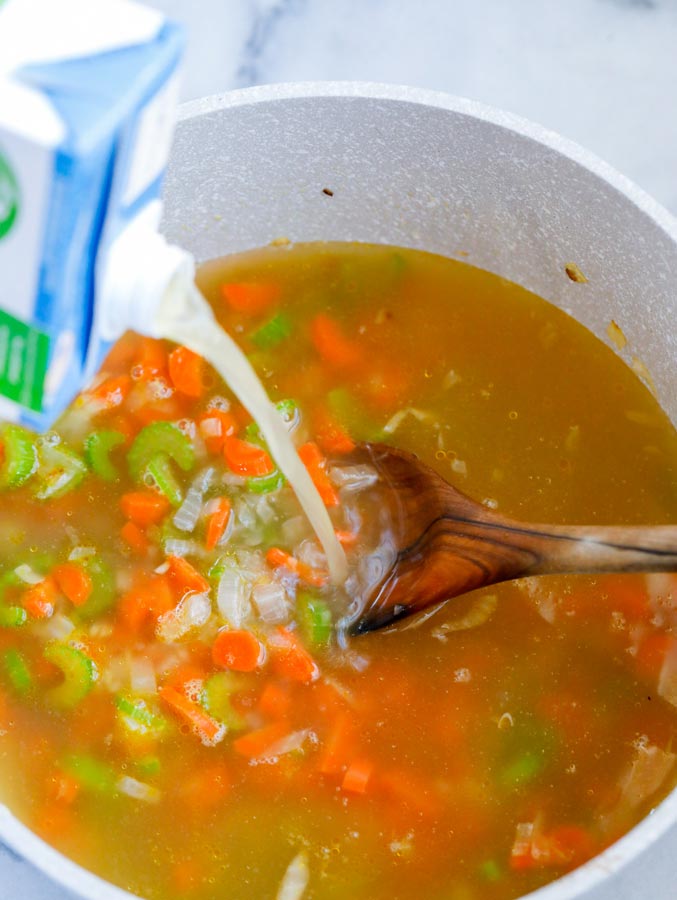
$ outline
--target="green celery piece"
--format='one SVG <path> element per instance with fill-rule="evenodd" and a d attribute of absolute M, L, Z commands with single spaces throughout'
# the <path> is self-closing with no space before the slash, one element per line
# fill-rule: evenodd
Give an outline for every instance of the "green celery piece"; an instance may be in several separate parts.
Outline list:
<path fill-rule="evenodd" d="M 25 660 L 24 655 L 14 648 L 7 649 L 3 656 L 3 661 L 6 673 L 12 686 L 16 693 L 23 696 L 27 694 L 33 686 L 33 680 Z"/>
<path fill-rule="evenodd" d="M 159 774 L 161 770 L 161 764 L 160 759 L 156 756 L 146 756 L 136 762 L 136 767 L 140 774 L 146 777 L 151 777 Z"/>
<path fill-rule="evenodd" d="M 146 472 L 152 477 L 160 492 L 166 496 L 172 506 L 177 507 L 181 504 L 183 497 L 182 488 L 174 474 L 169 456 L 164 453 L 158 453 L 149 461 L 146 468 Z"/>
<path fill-rule="evenodd" d="M 246 723 L 240 715 L 233 709 L 231 701 L 232 695 L 239 690 L 246 684 L 246 680 L 241 674 L 224 670 L 213 675 L 205 681 L 201 696 L 201 704 L 207 712 L 227 727 L 229 731 L 238 731 L 246 727 Z"/>
<path fill-rule="evenodd" d="M 251 341 L 260 349 L 265 350 L 270 349 L 278 345 L 287 339 L 292 334 L 292 324 L 288 317 L 283 313 L 278 313 L 249 335 Z"/>
<path fill-rule="evenodd" d="M 275 469 L 274 471 L 266 475 L 257 477 L 250 477 L 246 479 L 246 487 L 250 492 L 259 494 L 268 493 L 279 490 L 284 484 L 286 480 L 284 476 L 279 470 Z"/>
<path fill-rule="evenodd" d="M 359 403 L 348 389 L 341 387 L 330 390 L 327 395 L 327 407 L 339 424 L 347 430 L 350 435 L 361 440 L 382 441 L 385 437 L 382 427 L 378 425 L 364 413 Z"/>
<path fill-rule="evenodd" d="M 184 471 L 188 471 L 194 466 L 194 449 L 191 439 L 179 429 L 176 425 L 169 422 L 159 421 L 150 424 L 142 429 L 136 437 L 129 451 L 127 459 L 130 475 L 134 481 L 141 482 L 151 461 L 161 453 L 170 458 Z"/>
<path fill-rule="evenodd" d="M 298 404 L 293 400 L 288 399 L 283 399 L 274 405 L 286 425 L 287 425 L 299 416 Z M 245 427 L 244 434 L 245 439 L 250 442 L 258 445 L 267 449 L 267 445 L 256 422 L 251 422 Z"/>
<path fill-rule="evenodd" d="M 38 466 L 38 455 L 34 436 L 20 426 L 12 424 L 5 424 L 0 431 L 0 440 L 4 447 L 4 460 L 0 469 L 0 486 L 10 488 L 17 488 L 24 484 L 34 473 Z"/>
<path fill-rule="evenodd" d="M 64 678 L 61 684 L 49 690 L 46 695 L 49 703 L 56 708 L 64 710 L 73 708 L 79 704 L 90 691 L 98 678 L 98 672 L 95 664 L 92 659 L 79 649 L 68 644 L 54 642 L 47 645 L 43 653 L 44 658 L 56 666 L 62 671 Z"/>
<path fill-rule="evenodd" d="M 7 606 L 0 604 L 0 627 L 21 627 L 27 622 L 27 615 L 26 610 L 18 606 Z"/>
<path fill-rule="evenodd" d="M 79 561 L 90 577 L 92 582 L 92 592 L 85 603 L 72 612 L 79 619 L 88 621 L 97 618 L 107 611 L 114 603 L 116 596 L 116 587 L 113 573 L 109 566 L 99 556 L 93 556 Z"/>
<path fill-rule="evenodd" d="M 79 486 L 87 473 L 88 469 L 84 461 L 76 452 L 64 445 L 56 445 L 44 444 L 38 449 L 39 463 L 37 475 L 38 483 L 35 492 L 36 499 L 49 500 L 59 498 Z"/>
<path fill-rule="evenodd" d="M 510 761 L 499 773 L 499 782 L 504 788 L 515 789 L 519 788 L 529 783 L 541 773 L 545 767 L 546 763 L 544 756 L 530 751 Z"/>
<path fill-rule="evenodd" d="M 112 450 L 125 443 L 126 439 L 122 433 L 116 430 L 99 430 L 89 434 L 85 440 L 84 445 L 85 460 L 92 471 L 105 481 L 114 481 L 119 475 L 117 467 L 111 462 L 110 457 Z"/>
<path fill-rule="evenodd" d="M 139 734 L 159 737 L 166 727 L 166 720 L 151 710 L 144 699 L 121 695 L 116 697 L 115 703 L 118 714 L 118 719 L 129 731 Z"/>
<path fill-rule="evenodd" d="M 493 859 L 486 859 L 479 867 L 478 872 L 483 879 L 490 882 L 496 882 L 501 879 L 503 873 L 498 863 Z"/>
<path fill-rule="evenodd" d="M 116 785 L 117 779 L 115 773 L 109 766 L 90 756 L 82 754 L 70 754 L 61 761 L 61 766 L 64 771 L 71 776 L 84 788 L 95 793 L 112 794 L 116 792 Z"/>
<path fill-rule="evenodd" d="M 303 591 L 297 595 L 297 619 L 302 633 L 306 641 L 314 646 L 326 646 L 330 641 L 333 630 L 333 624 L 331 612 L 327 604 L 311 592 Z"/>

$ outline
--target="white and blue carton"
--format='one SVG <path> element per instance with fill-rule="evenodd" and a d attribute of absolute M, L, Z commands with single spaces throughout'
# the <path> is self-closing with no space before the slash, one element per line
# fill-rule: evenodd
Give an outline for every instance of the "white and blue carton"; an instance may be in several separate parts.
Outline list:
<path fill-rule="evenodd" d="M 113 257 L 124 267 L 124 255 L 114 249 L 131 244 L 130 237 L 142 222 L 140 232 L 157 226 L 161 185 L 171 142 L 177 97 L 177 74 L 184 44 L 183 29 L 157 12 L 128 0 L 0 0 L 0 417 L 44 430 L 50 426 L 99 366 L 114 334 L 103 325 L 102 304 L 115 303 L 119 293 L 108 282 L 116 277 L 108 263 Z"/>

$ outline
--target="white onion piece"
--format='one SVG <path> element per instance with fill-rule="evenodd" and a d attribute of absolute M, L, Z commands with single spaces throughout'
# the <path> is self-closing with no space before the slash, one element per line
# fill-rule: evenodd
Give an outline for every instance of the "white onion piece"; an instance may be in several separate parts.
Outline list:
<path fill-rule="evenodd" d="M 155 694 L 157 691 L 157 681 L 155 669 L 153 665 L 149 659 L 145 657 L 136 657 L 132 659 L 130 666 L 130 685 L 133 692 L 140 694 Z"/>
<path fill-rule="evenodd" d="M 149 803 L 157 803 L 161 798 L 161 792 L 156 788 L 129 776 L 123 776 L 118 779 L 117 786 L 118 791 L 134 799 Z"/>
<path fill-rule="evenodd" d="M 342 467 L 338 466 L 332 467 L 329 473 L 332 482 L 338 487 L 347 493 L 352 493 L 361 491 L 372 486 L 378 482 L 379 477 L 375 470 L 370 466 L 366 465 L 357 465 Z"/>
<path fill-rule="evenodd" d="M 170 538 L 164 542 L 163 548 L 166 556 L 176 556 L 181 557 L 201 555 L 202 548 L 196 541 Z"/>
<path fill-rule="evenodd" d="M 674 753 L 668 752 L 655 745 L 642 745 L 637 747 L 637 754 L 632 764 L 620 783 L 622 794 L 619 804 L 634 808 L 646 800 L 660 788 L 674 765 L 677 758 Z"/>
<path fill-rule="evenodd" d="M 282 585 L 274 582 L 262 584 L 257 584 L 252 591 L 252 598 L 261 620 L 268 624 L 280 624 L 288 621 L 289 613 L 285 591 Z"/>
<path fill-rule="evenodd" d="M 433 414 L 413 407 L 409 407 L 399 411 L 393 415 L 383 428 L 383 431 L 387 434 L 393 434 L 400 426 L 407 416 L 411 416 L 421 422 L 426 421 L 430 421 L 434 419 Z"/>
<path fill-rule="evenodd" d="M 295 549 L 294 555 L 302 562 L 318 570 L 325 571 L 327 567 L 327 560 L 325 555 L 318 544 L 314 540 L 308 539 L 301 542 Z"/>
<path fill-rule="evenodd" d="M 288 734 L 273 743 L 266 749 L 261 758 L 270 759 L 274 758 L 293 752 L 302 748 L 304 744 L 311 734 L 310 729 L 302 729 Z"/>
<path fill-rule="evenodd" d="M 283 521 L 281 527 L 282 543 L 289 546 L 293 546 L 300 542 L 306 535 L 308 530 L 304 516 L 294 516 Z"/>
<path fill-rule="evenodd" d="M 63 640 L 69 636 L 75 628 L 74 623 L 64 615 L 60 613 L 56 613 L 50 618 L 44 621 L 44 624 L 41 630 L 41 635 L 48 640 Z"/>
<path fill-rule="evenodd" d="M 300 900 L 305 892 L 309 882 L 310 874 L 307 855 L 303 850 L 291 861 L 282 879 L 276 896 L 276 900 Z"/>
<path fill-rule="evenodd" d="M 14 569 L 14 573 L 20 580 L 26 584 L 33 585 L 39 584 L 44 580 L 45 576 L 38 573 L 26 564 L 21 564 Z"/>
<path fill-rule="evenodd" d="M 159 617 L 156 627 L 156 635 L 162 640 L 168 643 L 176 641 L 192 630 L 200 627 L 207 622 L 211 614 L 211 602 L 208 595 L 195 592 L 190 592 L 184 596 L 174 609 Z"/>
<path fill-rule="evenodd" d="M 127 654 L 111 658 L 103 671 L 101 679 L 102 684 L 109 692 L 117 692 L 127 688 L 129 684 L 129 660 Z"/>
<path fill-rule="evenodd" d="M 235 570 L 227 570 L 222 576 L 218 584 L 216 601 L 219 612 L 223 619 L 235 628 L 239 628 L 249 618 L 251 611 L 251 605 L 249 599 L 249 589 L 247 584 Z"/>
<path fill-rule="evenodd" d="M 214 469 L 209 468 L 196 477 L 188 490 L 184 499 L 173 518 L 173 524 L 180 530 L 192 533 L 201 514 L 203 495 L 209 486 L 214 474 Z"/>
<path fill-rule="evenodd" d="M 96 550 L 94 547 L 84 546 L 75 546 L 70 552 L 68 558 L 69 561 L 77 561 L 83 559 L 89 558 L 96 555 Z"/>

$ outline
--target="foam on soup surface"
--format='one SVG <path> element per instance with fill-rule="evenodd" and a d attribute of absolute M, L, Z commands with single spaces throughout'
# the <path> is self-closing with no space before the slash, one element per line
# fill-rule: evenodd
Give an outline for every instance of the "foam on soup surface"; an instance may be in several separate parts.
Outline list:
<path fill-rule="evenodd" d="M 186 349 L 129 335 L 114 348 L 96 383 L 75 402 L 54 433 L 36 440 L 14 426 L 3 427 L 0 642 L 2 797 L 23 821 L 60 850 L 115 883 L 147 898 L 443 898 L 451 900 L 514 898 L 570 870 L 606 847 L 647 813 L 674 786 L 677 725 L 677 580 L 675 576 L 552 577 L 504 585 L 460 599 L 414 630 L 365 636 L 340 645 L 333 628 L 351 598 L 328 584 L 325 559 L 291 491 L 275 468 L 255 424 L 208 367 Z M 677 517 L 677 435 L 649 392 L 614 354 L 567 315 L 516 286 L 463 264 L 417 252 L 353 244 L 265 249 L 205 266 L 200 281 L 220 320 L 249 354 L 322 494 L 355 575 L 379 535 L 378 511 L 369 504 L 370 471 L 345 465 L 354 441 L 379 439 L 414 452 L 464 491 L 516 517 L 553 522 L 666 523 Z"/>

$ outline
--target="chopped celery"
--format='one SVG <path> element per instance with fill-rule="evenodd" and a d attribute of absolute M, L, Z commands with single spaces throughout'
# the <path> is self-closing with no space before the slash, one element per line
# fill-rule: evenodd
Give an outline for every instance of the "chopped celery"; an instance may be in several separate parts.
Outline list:
<path fill-rule="evenodd" d="M 527 752 L 522 755 L 510 761 L 502 770 L 499 775 L 499 780 L 502 786 L 506 788 L 518 788 L 533 780 L 544 769 L 546 762 L 544 757 L 533 752 Z"/>
<path fill-rule="evenodd" d="M 129 451 L 127 459 L 130 474 L 133 479 L 138 482 L 142 481 L 148 466 L 152 459 L 161 454 L 173 459 L 183 471 L 189 471 L 194 463 L 194 449 L 191 439 L 175 425 L 169 422 L 159 421 L 150 424 L 142 429 L 136 437 Z"/>
<path fill-rule="evenodd" d="M 90 692 L 98 677 L 98 672 L 94 661 L 82 651 L 75 647 L 68 644 L 55 642 L 47 645 L 44 651 L 44 658 L 60 669 L 64 677 L 62 683 L 56 687 L 49 690 L 46 696 L 51 705 L 60 709 L 69 709 L 74 707 Z"/>
<path fill-rule="evenodd" d="M 201 696 L 201 704 L 207 712 L 232 731 L 240 730 L 246 727 L 246 723 L 233 707 L 231 701 L 232 695 L 246 684 L 246 680 L 238 673 L 227 671 L 215 673 L 205 681 Z"/>
<path fill-rule="evenodd" d="M 246 488 L 251 492 L 260 494 L 273 492 L 278 490 L 285 484 L 285 477 L 279 470 L 275 469 L 271 474 L 258 477 L 251 477 L 246 479 Z"/>
<path fill-rule="evenodd" d="M 7 606 L 0 604 L 0 627 L 19 627 L 24 625 L 27 620 L 27 612 L 23 607 L 15 606 Z"/>
<path fill-rule="evenodd" d="M 384 437 L 383 429 L 364 413 L 359 402 L 348 389 L 342 387 L 333 389 L 327 393 L 327 406 L 330 412 L 336 419 L 341 426 L 345 428 L 352 436 L 356 436 L 363 440 L 381 441 Z"/>
<path fill-rule="evenodd" d="M 161 772 L 161 764 L 160 759 L 156 756 L 147 756 L 140 759 L 136 762 L 136 767 L 140 774 L 144 775 L 146 777 L 157 775 Z"/>
<path fill-rule="evenodd" d="M 38 450 L 39 462 L 37 477 L 38 481 L 34 496 L 41 500 L 48 500 L 60 497 L 77 487 L 82 481 L 88 471 L 84 460 L 70 448 L 64 445 L 43 443 Z"/>
<path fill-rule="evenodd" d="M 300 592 L 297 598 L 297 617 L 301 631 L 307 642 L 314 646 L 322 646 L 327 644 L 331 638 L 333 627 L 332 616 L 328 605 L 323 601 L 310 592 Z"/>
<path fill-rule="evenodd" d="M 127 696 L 117 696 L 115 700 L 119 721 L 127 730 L 138 734 L 158 737 L 166 727 L 166 720 L 151 710 L 145 700 L 141 698 L 131 698 Z"/>
<path fill-rule="evenodd" d="M 292 324 L 288 317 L 282 313 L 278 313 L 249 335 L 251 341 L 262 350 L 266 350 L 274 347 L 281 343 L 289 337 L 292 331 Z"/>
<path fill-rule="evenodd" d="M 0 483 L 3 487 L 14 488 L 21 486 L 31 477 L 38 467 L 38 456 L 34 438 L 30 433 L 20 426 L 12 424 L 7 424 L 2 427 L 0 434 L 0 440 L 4 448 L 4 459 L 0 468 Z"/>
<path fill-rule="evenodd" d="M 160 492 L 165 495 L 172 505 L 176 507 L 180 506 L 183 499 L 183 493 L 180 485 L 173 472 L 170 459 L 168 455 L 163 453 L 158 453 L 149 461 L 146 470 L 152 478 Z"/>
<path fill-rule="evenodd" d="M 491 882 L 497 882 L 502 876 L 502 870 L 498 863 L 493 859 L 486 860 L 480 865 L 478 870 L 481 877 L 485 880 Z"/>
<path fill-rule="evenodd" d="M 126 438 L 121 432 L 114 430 L 101 430 L 90 433 L 85 440 L 84 447 L 85 459 L 90 469 L 103 480 L 114 481 L 118 476 L 118 470 L 109 458 L 113 449 L 125 443 Z"/>
<path fill-rule="evenodd" d="M 79 783 L 82 788 L 96 793 L 111 794 L 115 792 L 117 779 L 113 770 L 104 763 L 89 756 L 81 754 L 71 754 L 61 761 L 61 768 Z"/>
<path fill-rule="evenodd" d="M 3 661 L 6 673 L 13 688 L 18 694 L 23 695 L 27 694 L 31 689 L 33 685 L 33 680 L 25 660 L 24 655 L 14 648 L 7 649 L 3 656 Z"/>
<path fill-rule="evenodd" d="M 98 617 L 108 610 L 113 604 L 116 594 L 115 580 L 112 570 L 99 556 L 91 556 L 79 562 L 87 572 L 92 582 L 92 591 L 86 602 L 73 612 L 79 619 L 90 620 Z"/>

